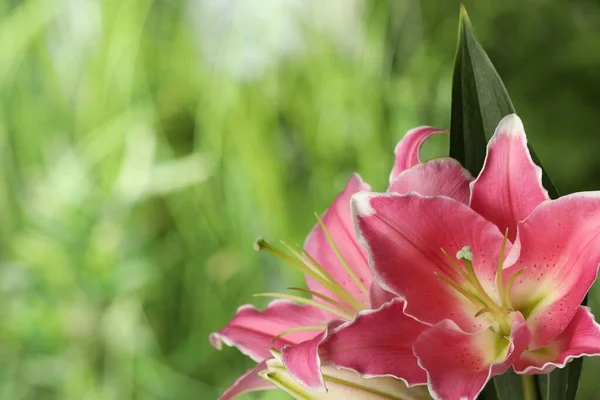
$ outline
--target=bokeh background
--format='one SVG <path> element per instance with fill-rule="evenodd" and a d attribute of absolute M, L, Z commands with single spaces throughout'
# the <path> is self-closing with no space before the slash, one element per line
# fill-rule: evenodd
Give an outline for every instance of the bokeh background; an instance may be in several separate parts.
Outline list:
<path fill-rule="evenodd" d="M 216 399 L 223 389 L 253 364 L 233 349 L 215 350 L 208 344 L 207 334 L 222 327 L 242 303 L 266 304 L 252 293 L 283 289 L 303 279 L 273 258 L 253 252 L 252 243 L 258 235 L 299 244 L 315 221 L 313 212 L 322 212 L 355 170 L 377 189 L 384 190 L 392 160 L 393 147 L 407 130 L 421 124 L 449 127 L 450 92 L 458 13 L 458 1 L 423 0 L 0 0 L 0 395 L 0 399 Z M 600 2 L 591 0 L 572 2 L 541 0 L 478 1 L 466 2 L 477 34 L 503 78 L 537 153 L 561 193 L 600 188 Z M 586 359 L 579 399 L 600 399 L 600 362 Z M 446 141 L 438 137 L 423 150 L 426 158 L 446 153 Z M 600 313 L 600 289 L 592 291 L 589 304 Z M 275 392 L 248 396 L 257 399 L 284 399 L 284 395 Z"/>

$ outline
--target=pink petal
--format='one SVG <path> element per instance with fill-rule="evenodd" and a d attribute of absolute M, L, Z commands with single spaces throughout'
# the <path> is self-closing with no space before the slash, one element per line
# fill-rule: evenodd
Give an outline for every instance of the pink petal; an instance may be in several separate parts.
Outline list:
<path fill-rule="evenodd" d="M 369 191 L 371 187 L 362 181 L 359 175 L 354 174 L 348 182 L 345 188 L 336 198 L 331 206 L 322 216 L 322 220 L 336 245 L 356 276 L 368 290 L 372 279 L 372 273 L 368 266 L 366 251 L 357 242 L 350 211 L 350 199 L 352 195 L 360 191 Z M 317 223 L 308 236 L 305 243 L 305 249 L 326 271 L 354 297 L 361 300 L 364 304 L 368 304 L 368 299 L 366 294 L 358 288 L 351 278 L 335 253 L 320 225 Z M 307 286 L 312 290 L 339 301 L 339 298 L 309 277 L 306 277 Z"/>
<path fill-rule="evenodd" d="M 259 376 L 258 373 L 267 369 L 266 362 L 264 361 L 253 368 L 249 370 L 240 377 L 230 386 L 229 386 L 219 398 L 219 400 L 229 400 L 246 393 L 256 391 L 275 389 L 276 386 Z"/>
<path fill-rule="evenodd" d="M 517 115 L 511 114 L 502 119 L 488 144 L 486 158 L 483 169 L 478 177 L 472 184 L 471 207 L 499 227 L 502 232 L 509 228 L 509 240 L 514 241 L 516 234 L 516 226 L 518 222 L 526 218 L 534 208 L 549 197 L 541 182 L 542 173 L 540 167 L 534 164 L 527 146 L 527 141 L 522 122 Z"/>
<path fill-rule="evenodd" d="M 293 346 L 285 346 L 282 350 L 282 359 L 283 363 L 290 374 L 298 383 L 312 391 L 321 392 L 326 391 L 321 371 L 321 362 L 318 354 L 318 350 L 325 333 L 323 332 L 312 339 Z"/>
<path fill-rule="evenodd" d="M 469 202 L 470 190 L 469 185 L 473 178 L 468 171 L 461 166 L 459 162 L 451 158 L 444 157 L 428 161 L 424 163 L 418 164 L 400 173 L 388 188 L 387 192 L 408 193 L 413 191 L 425 196 L 444 195 L 466 204 Z"/>
<path fill-rule="evenodd" d="M 462 278 L 440 250 L 444 249 L 452 258 L 463 246 L 471 246 L 474 254 L 473 265 L 479 279 L 490 295 L 496 296 L 495 272 L 503 237 L 495 225 L 487 221 L 464 204 L 446 197 L 424 197 L 417 194 L 377 194 L 362 192 L 353 197 L 353 211 L 362 242 L 369 251 L 377 281 L 385 289 L 407 299 L 406 313 L 424 322 L 433 324 L 450 317 L 465 331 L 472 332 L 488 326 L 485 317 L 474 318 L 479 309 L 434 274 L 438 273 L 457 282 L 463 282 Z M 508 242 L 507 251 L 511 248 Z"/>
<path fill-rule="evenodd" d="M 519 256 L 514 265 L 505 270 L 506 279 L 524 266 L 524 271 L 517 279 L 511 291 L 513 307 L 523 313 L 532 332 L 532 342 L 529 348 L 534 350 L 545 346 L 561 333 L 570 322 L 587 292 L 597 276 L 600 259 L 600 192 L 577 193 L 554 200 L 544 202 L 524 221 L 519 224 L 518 235 L 513 251 Z"/>
<path fill-rule="evenodd" d="M 600 355 L 600 325 L 594 321 L 594 318 L 589 308 L 580 306 L 572 320 L 565 330 L 553 341 L 541 350 L 535 351 L 526 351 L 514 366 L 516 372 L 522 374 L 547 374 L 557 367 L 562 368 L 573 359 L 584 356 L 596 356 Z"/>
<path fill-rule="evenodd" d="M 391 301 L 398 297 L 393 294 L 382 288 L 373 280 L 370 290 L 369 294 L 370 300 L 370 309 L 376 309 L 380 307 L 384 304 Z"/>
<path fill-rule="evenodd" d="M 291 376 L 304 387 L 316 392 L 323 392 L 326 390 L 321 372 L 321 360 L 319 354 L 319 349 L 322 342 L 328 335 L 330 331 L 341 325 L 343 321 L 338 319 L 333 321 L 328 325 L 327 330 L 317 335 L 311 339 L 295 345 L 283 347 L 281 357 L 284 365 Z"/>
<path fill-rule="evenodd" d="M 442 321 L 422 334 L 417 340 L 414 346 L 414 351 L 419 360 L 419 365 L 427 371 L 427 379 L 430 392 L 434 398 L 447 400 L 470 399 L 475 399 L 492 376 L 503 373 L 509 368 L 511 363 L 521 354 L 526 347 L 530 336 L 526 326 L 521 315 L 517 313 L 513 318 L 513 328 L 509 342 L 489 329 L 470 334 L 463 331 L 455 324 L 449 320 Z M 504 347 L 506 354 L 498 353 L 497 346 L 498 340 L 505 341 Z"/>
<path fill-rule="evenodd" d="M 323 341 L 320 351 L 323 360 L 336 366 L 353 370 L 366 377 L 383 376 L 391 376 L 400 379 L 410 386 L 427 383 L 425 372 L 417 364 L 417 360 L 412 351 L 412 346 L 417 338 L 428 326 L 404 314 L 403 309 L 406 303 L 402 300 L 397 299 L 392 302 L 385 304 L 378 310 L 367 310 L 360 312 L 355 320 L 341 325 L 336 329 Z"/>
<path fill-rule="evenodd" d="M 512 324 L 512 329 L 510 337 L 511 341 L 511 344 L 507 353 L 506 359 L 502 362 L 496 363 L 492 365 L 492 376 L 504 374 L 507 370 L 517 362 L 522 354 L 526 351 L 531 339 L 531 333 L 523 316 L 520 312 L 514 312 L 511 314 Z"/>
<path fill-rule="evenodd" d="M 428 126 L 421 126 L 408 131 L 397 145 L 394 152 L 395 154 L 395 163 L 390 175 L 390 182 L 391 184 L 401 172 L 419 163 L 420 162 L 419 155 L 420 150 L 425 141 L 430 137 L 436 134 L 448 134 L 449 132 L 436 128 Z"/>
<path fill-rule="evenodd" d="M 273 342 L 274 338 L 282 332 L 296 327 L 307 326 L 323 325 L 331 318 L 316 307 L 299 305 L 286 300 L 274 300 L 264 311 L 260 311 L 250 305 L 243 306 L 238 309 L 235 317 L 221 330 L 211 334 L 209 338 L 212 345 L 217 349 L 221 349 L 222 343 L 236 347 L 244 354 L 259 362 L 271 357 L 270 348 L 279 349 L 287 344 L 295 344 L 310 339 L 320 332 L 312 331 L 296 332 L 285 336 Z"/>

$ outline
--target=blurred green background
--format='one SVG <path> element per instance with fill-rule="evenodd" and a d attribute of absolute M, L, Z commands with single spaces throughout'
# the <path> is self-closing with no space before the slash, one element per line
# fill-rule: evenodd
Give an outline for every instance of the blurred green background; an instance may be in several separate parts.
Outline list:
<path fill-rule="evenodd" d="M 215 399 L 228 384 L 253 364 L 231 348 L 218 352 L 209 345 L 207 335 L 223 326 L 242 303 L 266 304 L 251 294 L 300 284 L 302 277 L 282 267 L 279 261 L 251 250 L 257 235 L 299 244 L 315 221 L 312 212 L 322 212 L 355 170 L 376 189 L 385 189 L 395 143 L 412 127 L 425 124 L 448 128 L 452 66 L 456 40 L 458 1 L 435 0 L 0 0 L 0 362 L 0 399 Z M 600 2 L 589 0 L 571 2 L 542 0 L 493 2 L 478 0 L 466 4 L 478 35 L 503 78 L 539 157 L 561 193 L 600 188 L 600 156 Z M 600 398 L 600 361 L 586 360 L 579 399 Z M 446 153 L 446 141 L 438 137 L 423 151 L 427 157 Z M 600 313 L 600 289 L 591 293 L 590 305 Z M 247 396 L 259 399 L 282 399 L 276 392 Z"/>

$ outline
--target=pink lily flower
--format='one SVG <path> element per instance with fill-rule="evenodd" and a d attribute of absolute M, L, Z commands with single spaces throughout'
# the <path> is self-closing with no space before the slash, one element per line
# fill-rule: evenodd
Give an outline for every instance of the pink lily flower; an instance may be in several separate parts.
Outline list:
<path fill-rule="evenodd" d="M 240 307 L 235 316 L 223 329 L 210 335 L 210 342 L 218 349 L 224 344 L 235 347 L 258 363 L 256 367 L 248 371 L 226 390 L 220 399 L 225 400 L 250 391 L 270 389 L 279 385 L 268 376 L 285 376 L 286 383 L 289 377 L 314 393 L 324 393 L 336 385 L 334 381 L 325 379 L 321 373 L 321 362 L 317 353 L 319 343 L 327 337 L 327 325 L 331 329 L 338 325 L 353 320 L 360 311 L 378 308 L 395 297 L 373 282 L 373 274 L 369 268 L 367 252 L 357 241 L 350 209 L 350 198 L 360 191 L 370 191 L 370 187 L 355 173 L 309 234 L 303 247 L 298 250 L 286 245 L 288 249 L 295 257 L 290 256 L 261 239 L 256 244 L 259 249 L 268 251 L 287 261 L 305 274 L 308 289 L 290 288 L 311 295 L 311 299 L 283 293 L 268 293 L 260 295 L 280 298 L 269 304 L 265 310 L 260 311 L 250 305 Z M 409 175 L 405 170 L 420 163 L 418 152 L 426 139 L 441 130 L 429 127 L 421 127 L 409 131 L 395 149 L 396 161 L 389 180 L 396 182 L 398 176 L 407 176 L 395 187 L 393 182 L 390 190 L 411 190 L 412 185 L 417 183 L 424 172 L 417 167 Z M 443 194 L 464 202 L 468 201 L 468 184 L 454 176 L 450 176 L 446 184 L 426 187 L 433 194 Z M 454 159 L 432 163 L 440 170 L 463 173 Z M 416 357 L 410 356 L 415 372 L 413 385 L 426 383 L 426 372 L 418 368 Z M 354 385 L 371 387 L 379 381 L 371 379 L 366 381 L 354 373 Z M 396 389 L 407 388 L 403 382 L 394 379 Z M 274 369 L 273 364 L 280 364 L 287 368 L 284 375 L 281 370 Z M 280 352 L 274 360 L 273 350 Z"/>
<path fill-rule="evenodd" d="M 411 354 L 418 359 L 418 369 L 426 371 L 430 394 L 436 399 L 475 399 L 492 376 L 504 373 L 510 366 L 520 375 L 547 373 L 577 357 L 600 354 L 600 329 L 589 309 L 579 305 L 597 276 L 600 259 L 600 192 L 576 193 L 551 201 L 541 183 L 541 170 L 531 160 L 522 123 L 516 115 L 509 115 L 501 121 L 488 145 L 484 167 L 477 179 L 471 182 L 467 173 L 454 175 L 458 185 L 470 184 L 469 202 L 462 202 L 447 196 L 429 195 L 416 186 L 409 194 L 360 192 L 352 198 L 352 208 L 361 243 L 366 247 L 377 284 L 399 297 L 374 311 L 361 312 L 355 320 L 336 326 L 318 346 L 321 361 L 352 369 L 365 376 L 393 376 L 414 384 L 414 364 L 404 362 Z M 404 171 L 405 177 L 420 169 L 421 183 L 447 185 L 447 177 L 438 174 L 439 166 L 435 160 Z"/>

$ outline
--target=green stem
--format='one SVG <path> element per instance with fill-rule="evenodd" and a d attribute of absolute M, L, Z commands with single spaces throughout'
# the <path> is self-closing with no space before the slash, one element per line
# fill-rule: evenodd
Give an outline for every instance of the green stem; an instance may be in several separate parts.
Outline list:
<path fill-rule="evenodd" d="M 521 377 L 522 391 L 524 400 L 538 400 L 538 396 L 537 387 L 535 379 L 535 376 L 531 375 L 522 375 Z"/>

